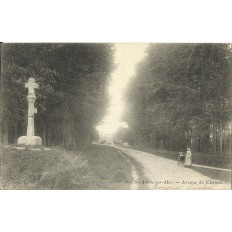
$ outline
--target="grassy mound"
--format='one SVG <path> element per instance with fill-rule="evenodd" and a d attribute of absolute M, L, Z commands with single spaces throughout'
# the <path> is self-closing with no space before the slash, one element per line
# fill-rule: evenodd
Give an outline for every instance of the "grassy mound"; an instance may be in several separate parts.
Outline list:
<path fill-rule="evenodd" d="M 30 150 L 18 150 L 14 148 L 6 148 L 1 150 L 0 159 L 1 164 L 0 189 L 128 189 L 130 188 L 129 184 L 123 182 L 124 179 L 131 179 L 131 167 L 125 162 L 124 158 L 111 147 L 94 145 L 84 150 L 74 150 L 54 149 L 49 151 L 41 150 L 32 151 Z"/>

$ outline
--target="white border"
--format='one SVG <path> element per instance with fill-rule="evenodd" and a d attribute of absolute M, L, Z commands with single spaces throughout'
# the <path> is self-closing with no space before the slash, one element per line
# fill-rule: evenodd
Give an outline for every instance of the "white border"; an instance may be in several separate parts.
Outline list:
<path fill-rule="evenodd" d="M 1 1 L 1 10 L 0 19 L 1 24 L 0 37 L 2 41 L 15 42 L 120 42 L 232 42 L 231 23 L 231 0 L 222 0 L 218 1 L 212 0 L 158 0 L 145 0 L 141 1 L 137 0 L 119 0 L 115 1 L 105 0 L 87 0 L 81 1 L 75 0 L 59 1 L 51 1 L 43 0 L 37 1 L 23 0 L 19 1 L 9 0 Z"/>
<path fill-rule="evenodd" d="M 88 0 L 82 1 L 32 1 L 26 0 L 16 1 L 1 1 L 0 27 L 0 40 L 4 42 L 232 42 L 231 1 L 222 0 L 218 1 L 197 0 L 191 1 L 182 0 L 176 1 L 119 0 L 115 1 L 104 0 L 92 1 Z M 232 204 L 230 191 L 98 191 L 0 191 L 0 208 L 1 230 L 5 232 L 10 231 L 115 231 L 201 231 L 227 231 L 230 227 L 231 215 L 230 211 Z"/>

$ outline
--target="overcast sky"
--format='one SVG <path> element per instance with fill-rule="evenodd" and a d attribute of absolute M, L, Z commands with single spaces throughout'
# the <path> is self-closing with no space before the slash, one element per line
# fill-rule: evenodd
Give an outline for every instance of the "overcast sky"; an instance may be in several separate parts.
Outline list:
<path fill-rule="evenodd" d="M 116 70 L 112 74 L 112 79 L 111 83 L 109 87 L 109 92 L 111 99 L 108 113 L 103 120 L 103 122 L 97 127 L 100 133 L 105 134 L 111 134 L 115 132 L 121 126 L 125 126 L 125 123 L 119 120 L 123 109 L 122 92 L 129 80 L 135 72 L 135 68 L 136 64 L 144 57 L 145 50 L 148 45 L 147 43 L 115 43 L 115 62 L 117 66 Z"/>

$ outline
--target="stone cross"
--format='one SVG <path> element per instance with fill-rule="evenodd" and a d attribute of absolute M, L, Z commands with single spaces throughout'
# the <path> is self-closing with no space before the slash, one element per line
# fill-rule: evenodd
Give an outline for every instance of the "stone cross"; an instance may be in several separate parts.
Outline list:
<path fill-rule="evenodd" d="M 18 141 L 18 145 L 33 145 L 31 146 L 38 145 L 42 145 L 42 141 L 40 137 L 36 136 L 35 137 L 34 128 L 34 114 L 37 113 L 37 109 L 34 107 L 35 99 L 36 101 L 35 89 L 38 89 L 39 87 L 40 86 L 36 83 L 34 78 L 29 78 L 28 83 L 25 84 L 25 88 L 28 88 L 28 97 L 27 95 L 28 103 L 28 117 L 27 132 L 27 136 L 23 136 L 19 137 Z"/>
<path fill-rule="evenodd" d="M 37 109 L 34 107 L 35 99 L 36 101 L 35 90 L 33 89 L 38 89 L 39 87 L 40 86 L 36 83 L 34 78 L 29 78 L 28 83 L 25 84 L 25 87 L 28 88 L 28 97 L 27 95 L 28 103 L 28 119 L 27 132 L 27 136 L 34 136 L 34 114 L 37 113 Z"/>
<path fill-rule="evenodd" d="M 36 82 L 35 84 L 35 79 L 33 78 L 29 78 L 28 83 L 25 84 L 25 88 L 28 88 L 28 96 L 36 98 L 35 94 L 35 90 L 33 89 L 38 89 L 39 87 L 39 86 Z"/>

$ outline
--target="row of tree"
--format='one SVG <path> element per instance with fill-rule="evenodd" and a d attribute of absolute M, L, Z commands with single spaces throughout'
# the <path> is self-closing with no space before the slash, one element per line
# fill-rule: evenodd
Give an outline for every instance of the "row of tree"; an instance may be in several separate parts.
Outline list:
<path fill-rule="evenodd" d="M 119 132 L 119 136 L 133 145 L 152 147 L 160 149 L 175 150 L 186 150 L 187 146 L 193 150 L 201 152 L 202 151 L 216 153 L 230 153 L 232 149 L 232 52 L 230 44 L 150 44 L 148 48 L 144 59 L 138 64 L 136 74 L 131 80 L 125 93 L 126 109 L 124 119 L 129 125 L 128 129 Z"/>
<path fill-rule="evenodd" d="M 108 100 L 106 90 L 113 67 L 113 56 L 114 52 L 112 44 L 1 44 L 1 97 L 0 137 L 1 143 L 15 143 L 19 136 L 26 135 L 27 117 L 27 90 L 24 86 L 29 77 L 34 77 L 36 81 L 40 86 L 36 93 L 37 98 L 35 107 L 39 110 L 35 117 L 35 133 L 43 138 L 43 145 L 61 146 L 84 146 L 90 143 L 91 140 L 97 133 L 95 128 L 97 124 L 103 117 Z"/>

